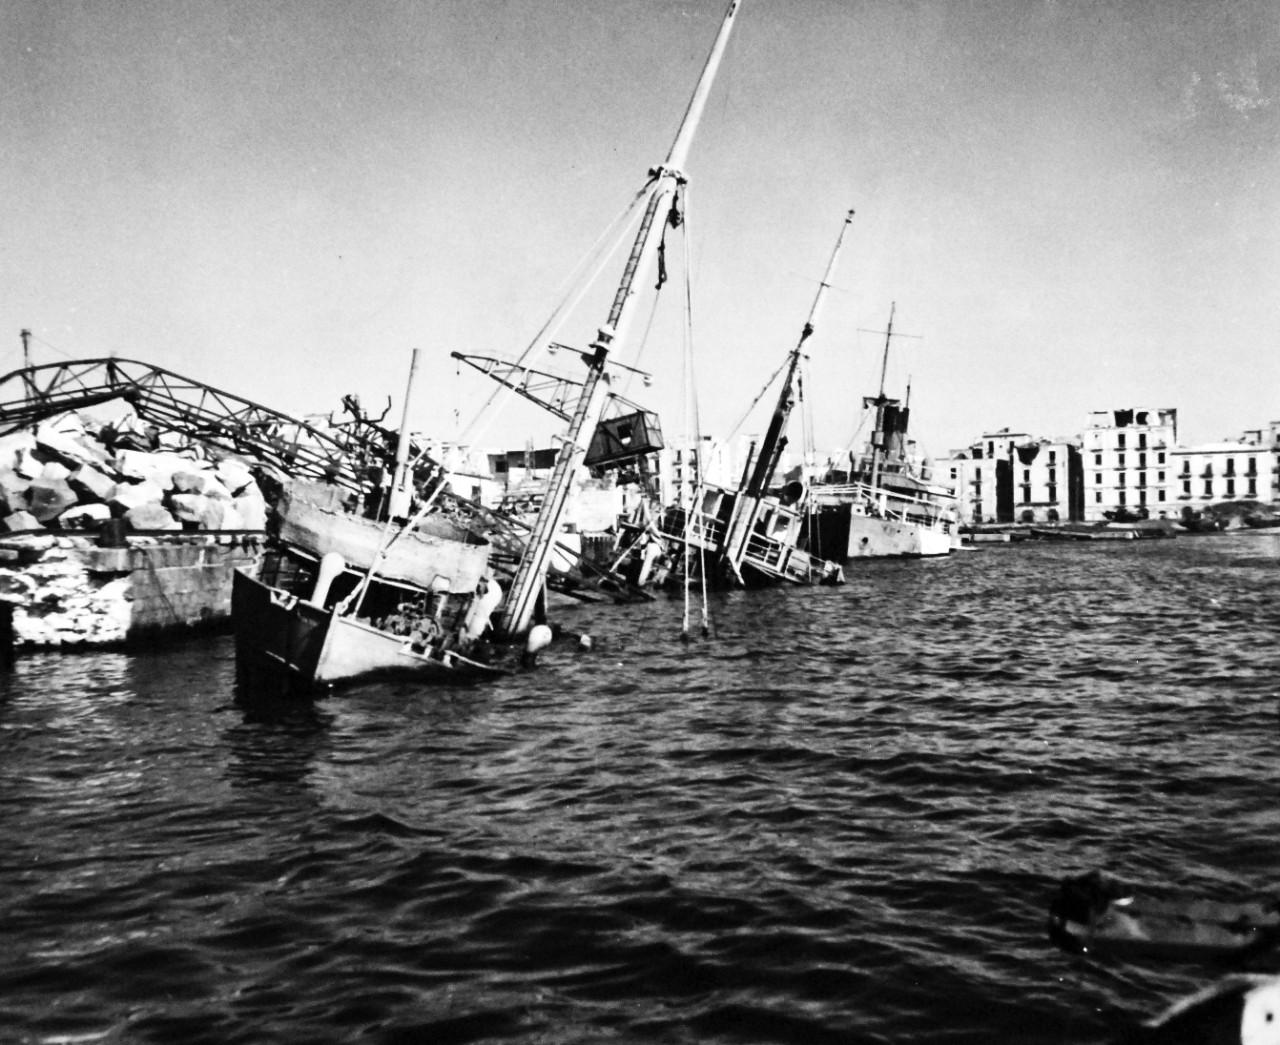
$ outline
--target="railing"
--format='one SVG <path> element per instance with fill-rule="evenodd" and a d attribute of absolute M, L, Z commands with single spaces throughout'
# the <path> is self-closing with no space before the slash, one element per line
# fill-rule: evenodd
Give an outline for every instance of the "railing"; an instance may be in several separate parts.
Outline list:
<path fill-rule="evenodd" d="M 811 584 L 840 576 L 839 565 L 815 557 L 786 543 L 754 533 L 749 539 L 743 557 L 744 562 L 765 573 L 801 584 Z"/>
<path fill-rule="evenodd" d="M 838 565 L 809 554 L 785 542 L 754 532 L 748 539 L 742 561 L 765 574 L 803 584 L 809 584 L 842 580 L 842 573 Z M 725 523 L 716 516 L 698 512 L 687 514 L 674 510 L 664 517 L 661 526 L 662 535 L 669 540 L 710 551 L 717 551 L 723 547 L 726 529 Z"/>
<path fill-rule="evenodd" d="M 811 486 L 808 494 L 818 506 L 855 502 L 860 503 L 869 511 L 880 516 L 927 527 L 950 533 L 955 523 L 954 504 L 902 493 L 892 492 L 863 483 Z"/>
<path fill-rule="evenodd" d="M 725 523 L 717 517 L 699 512 L 688 513 L 682 512 L 671 512 L 662 520 L 661 529 L 665 536 L 708 550 L 715 550 L 722 545 L 725 534 Z"/>

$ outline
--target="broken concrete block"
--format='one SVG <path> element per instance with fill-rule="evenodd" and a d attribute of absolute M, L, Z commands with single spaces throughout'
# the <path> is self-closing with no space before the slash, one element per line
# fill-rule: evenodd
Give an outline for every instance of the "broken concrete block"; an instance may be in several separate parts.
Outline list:
<path fill-rule="evenodd" d="M 0 516 L 4 516 L 17 511 L 25 511 L 28 506 L 27 493 L 31 484 L 29 480 L 24 479 L 11 470 L 0 471 Z"/>
<path fill-rule="evenodd" d="M 233 496 L 232 492 L 222 483 L 218 479 L 214 473 L 204 473 L 204 483 L 200 492 L 207 497 L 230 501 Z"/>
<path fill-rule="evenodd" d="M 50 480 L 42 478 L 34 481 L 28 491 L 29 511 L 42 523 L 48 523 L 60 516 L 65 510 L 77 504 L 77 498 L 74 492 L 64 479 L 54 479 Z"/>
<path fill-rule="evenodd" d="M 244 492 L 231 502 L 243 521 L 242 529 L 257 530 L 266 529 L 266 505 L 262 494 L 254 484 L 245 488 Z"/>
<path fill-rule="evenodd" d="M 28 511 L 19 511 L 6 516 L 0 523 L 0 527 L 9 532 L 16 532 L 41 528 L 41 522 Z"/>
<path fill-rule="evenodd" d="M 239 530 L 248 529 L 244 519 L 238 510 L 232 503 L 226 501 L 225 511 L 222 522 L 222 529 L 227 530 Z"/>
<path fill-rule="evenodd" d="M 126 449 L 118 452 L 116 456 L 117 469 L 127 478 L 148 479 L 156 483 L 164 489 L 171 487 L 173 474 L 180 471 L 187 472 L 198 470 L 202 463 L 173 452 L 144 452 Z"/>
<path fill-rule="evenodd" d="M 142 480 L 152 479 L 153 475 L 159 470 L 152 462 L 152 455 L 146 451 L 131 449 L 118 449 L 115 456 L 116 467 L 125 479 Z"/>
<path fill-rule="evenodd" d="M 90 465 L 84 463 L 67 477 L 67 483 L 76 493 L 80 501 L 87 504 L 111 501 L 116 491 L 116 484 L 112 478 Z"/>
<path fill-rule="evenodd" d="M 180 493 L 192 493 L 199 494 L 203 492 L 204 478 L 202 473 L 186 470 L 182 470 L 173 472 L 171 484 L 172 489 Z"/>
<path fill-rule="evenodd" d="M 28 431 L 19 431 L 0 437 L 0 471 L 10 471 L 15 469 L 21 452 L 30 452 L 35 447 L 35 439 L 34 434 Z"/>
<path fill-rule="evenodd" d="M 20 448 L 17 453 L 14 468 L 18 475 L 30 481 L 40 477 L 44 468 L 44 462 L 35 457 L 35 449 L 33 444 L 31 447 Z"/>
<path fill-rule="evenodd" d="M 174 493 L 169 498 L 172 512 L 177 519 L 183 522 L 200 522 L 209 504 L 209 499 L 200 494 L 184 493 Z"/>
<path fill-rule="evenodd" d="M 58 431 L 42 425 L 36 433 L 34 455 L 46 463 L 57 462 L 71 470 L 83 463 L 101 463 L 106 460 L 107 455 L 101 450 L 91 451 L 87 445 L 73 435 Z"/>
<path fill-rule="evenodd" d="M 108 503 L 116 515 L 126 515 L 133 509 L 150 503 L 159 506 L 164 496 L 164 489 L 150 479 L 135 483 L 123 482 L 117 485 L 116 491 Z"/>
<path fill-rule="evenodd" d="M 215 472 L 217 478 L 233 495 L 237 494 L 254 480 L 248 467 L 241 462 L 231 458 L 226 458 L 217 465 Z"/>
<path fill-rule="evenodd" d="M 231 502 L 225 499 L 207 498 L 205 511 L 202 515 L 200 522 L 202 529 L 212 531 L 245 529 L 244 521 L 238 511 L 233 507 Z"/>
<path fill-rule="evenodd" d="M 57 460 L 52 460 L 45 463 L 40 475 L 40 479 L 44 481 L 65 480 L 69 477 L 73 470 Z"/>
<path fill-rule="evenodd" d="M 232 495 L 218 479 L 213 471 L 182 471 L 174 473 L 172 486 L 175 491 L 181 493 L 190 493 L 230 500 Z"/>
<path fill-rule="evenodd" d="M 180 525 L 169 512 L 157 503 L 145 503 L 130 509 L 123 516 L 133 530 L 176 530 L 181 529 Z"/>
<path fill-rule="evenodd" d="M 199 520 L 199 526 L 201 530 L 216 531 L 224 528 L 223 521 L 230 507 L 229 502 L 214 499 L 204 498 L 205 504 Z"/>
<path fill-rule="evenodd" d="M 105 504 L 99 503 L 81 505 L 68 509 L 59 518 L 59 525 L 65 529 L 80 529 L 97 530 L 108 520 L 112 518 L 110 508 Z"/>

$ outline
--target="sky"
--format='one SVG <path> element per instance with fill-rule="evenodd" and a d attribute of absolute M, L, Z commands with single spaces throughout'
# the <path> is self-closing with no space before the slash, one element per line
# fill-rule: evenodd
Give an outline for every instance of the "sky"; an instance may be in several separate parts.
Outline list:
<path fill-rule="evenodd" d="M 935 457 L 1003 427 L 1049 438 L 1080 433 L 1094 409 L 1176 407 L 1184 444 L 1221 440 L 1280 417 L 1280 8 L 1268 0 L 745 0 L 688 161 L 687 224 L 667 250 L 672 273 L 650 324 L 647 299 L 618 358 L 652 373 L 652 384 L 614 382 L 629 398 L 661 413 L 667 437 L 733 431 L 796 342 L 848 209 L 857 211 L 808 351 L 804 404 L 818 447 L 848 446 L 858 431 L 862 396 L 877 392 L 887 317 L 896 314 L 885 391 L 910 398 L 914 434 Z M 452 350 L 515 359 L 565 294 L 565 280 L 665 158 L 722 18 L 726 0 L 370 0 L 363 2 L 11 0 L 0 6 L 0 194 L 0 374 L 22 366 L 20 328 L 30 328 L 34 363 L 112 355 L 144 361 L 295 415 L 336 411 L 347 392 L 398 423 L 413 348 L 421 349 L 409 423 L 438 438 L 543 446 L 558 423 L 519 399 L 480 427 L 473 420 L 495 385 L 449 358 Z M 556 339 L 582 347 L 604 320 L 622 261 L 606 271 Z M 538 364 L 580 375 L 565 352 Z"/>

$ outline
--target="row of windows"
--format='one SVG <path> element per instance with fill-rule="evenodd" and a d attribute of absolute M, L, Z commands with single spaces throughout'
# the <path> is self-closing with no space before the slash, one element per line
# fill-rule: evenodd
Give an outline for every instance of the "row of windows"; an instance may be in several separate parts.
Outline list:
<path fill-rule="evenodd" d="M 1235 473 L 1230 471 L 1225 475 L 1227 492 L 1233 494 L 1235 490 Z M 1251 494 L 1256 492 L 1257 478 L 1253 471 L 1244 474 L 1248 481 L 1248 489 Z M 1212 472 L 1207 470 L 1199 476 L 1205 480 L 1205 494 L 1212 493 Z M 1185 471 L 1177 474 L 1183 481 L 1184 491 L 1190 492 L 1190 472 Z M 1147 487 L 1147 473 L 1140 471 L 1137 475 L 1137 487 Z M 1120 472 L 1115 475 L 1116 486 L 1123 488 L 1126 484 L 1126 473 Z M 1096 486 L 1104 486 L 1104 473 L 1094 473 L 1094 482 Z M 1165 483 L 1166 475 L 1165 471 L 1159 471 L 1156 478 L 1157 483 Z"/>
<path fill-rule="evenodd" d="M 1021 504 L 1032 504 L 1031 485 L 1025 484 L 1021 486 L 1022 498 Z M 1046 500 L 1051 503 L 1057 501 L 1057 487 L 1054 483 L 1047 486 L 1047 495 Z"/>
<path fill-rule="evenodd" d="M 1117 454 L 1117 467 L 1122 468 L 1126 467 L 1126 454 L 1122 452 Z M 1144 452 L 1138 454 L 1138 467 L 1143 468 L 1147 467 L 1147 454 Z M 1094 453 L 1094 460 L 1095 467 L 1102 467 L 1103 463 L 1103 453 Z M 1165 464 L 1166 457 L 1165 452 L 1161 451 L 1156 454 L 1156 463 L 1160 465 Z"/>
<path fill-rule="evenodd" d="M 1226 478 L 1225 483 L 1225 496 L 1235 496 L 1236 492 L 1235 478 Z M 1214 484 L 1212 478 L 1205 478 L 1203 492 L 1204 496 L 1214 496 Z M 1255 496 L 1257 492 L 1256 485 L 1256 479 L 1250 477 L 1247 482 L 1247 496 Z M 1192 495 L 1192 479 L 1184 479 L 1182 484 L 1183 494 Z"/>
<path fill-rule="evenodd" d="M 1139 491 L 1137 504 L 1141 506 L 1147 504 L 1147 490 Z M 1126 494 L 1123 490 L 1118 493 L 1117 505 L 1122 506 L 1127 505 Z M 1166 491 L 1162 489 L 1156 491 L 1157 496 L 1156 501 L 1161 502 L 1166 502 Z M 1102 503 L 1103 497 L 1101 492 L 1095 493 L 1095 503 Z"/>
<path fill-rule="evenodd" d="M 1138 487 L 1145 487 L 1147 484 L 1147 472 L 1139 472 L 1137 483 Z M 1116 485 L 1122 487 L 1126 485 L 1126 473 L 1120 472 L 1116 474 Z M 1104 484 L 1104 478 L 1103 473 L 1095 473 L 1095 485 L 1100 486 Z M 1166 473 L 1162 471 L 1157 472 L 1157 483 L 1163 483 L 1166 478 Z"/>
<path fill-rule="evenodd" d="M 1128 439 L 1128 434 L 1124 432 L 1115 432 L 1115 449 L 1124 450 L 1131 446 L 1141 450 L 1148 448 L 1148 442 L 1149 434 L 1145 432 L 1136 432 L 1136 442 L 1130 443 Z M 1091 445 L 1096 446 L 1100 445 L 1103 437 L 1101 431 L 1093 436 Z M 1157 433 L 1157 440 L 1156 445 L 1167 445 L 1165 435 L 1170 433 Z"/>
<path fill-rule="evenodd" d="M 1236 496 L 1236 485 L 1234 479 L 1226 479 L 1225 488 L 1222 495 L 1228 497 Z M 1215 495 L 1213 481 L 1209 479 L 1204 481 L 1203 496 L 1210 497 Z M 1183 480 L 1182 486 L 1183 496 L 1193 496 L 1192 480 Z M 1247 484 L 1246 496 L 1256 496 L 1256 480 L 1250 479 Z M 1117 503 L 1122 506 L 1126 504 L 1126 491 L 1120 489 L 1117 493 Z M 1137 503 L 1142 504 L 1147 504 L 1147 491 L 1143 489 L 1138 491 L 1139 499 Z M 1156 489 L 1156 500 L 1163 503 L 1166 499 L 1166 491 L 1162 489 Z M 1103 503 L 1103 492 L 1098 490 L 1095 494 L 1095 503 Z M 1024 503 L 1028 503 L 1029 499 L 1024 496 Z"/>
<path fill-rule="evenodd" d="M 1236 459 L 1228 458 L 1225 462 L 1224 476 L 1236 476 Z M 1257 472 L 1256 458 L 1250 457 L 1247 461 L 1247 467 L 1244 474 L 1248 476 L 1255 476 Z M 1182 477 L 1192 474 L 1192 462 L 1188 459 L 1183 461 Z M 1214 474 L 1212 461 L 1205 463 L 1204 470 L 1200 474 L 1204 477 L 1210 477 Z"/>
<path fill-rule="evenodd" d="M 1122 432 L 1118 432 L 1116 439 L 1116 448 L 1123 451 L 1126 447 L 1126 434 Z M 1147 446 L 1147 433 L 1137 433 L 1137 449 L 1145 449 Z"/>

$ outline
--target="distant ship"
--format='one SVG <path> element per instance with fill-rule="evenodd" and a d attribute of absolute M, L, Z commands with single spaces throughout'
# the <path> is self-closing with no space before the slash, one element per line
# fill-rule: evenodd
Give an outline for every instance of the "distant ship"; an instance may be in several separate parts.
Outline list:
<path fill-rule="evenodd" d="M 811 554 L 837 562 L 861 558 L 948 556 L 959 540 L 957 500 L 948 488 L 931 483 L 922 462 L 909 452 L 908 429 L 910 407 L 885 394 L 885 378 L 894 314 L 891 306 L 883 357 L 879 393 L 874 397 L 863 397 L 864 409 L 875 409 L 875 425 L 869 441 L 861 454 L 851 456 L 849 472 L 834 471 L 809 487 L 807 546 Z"/>

